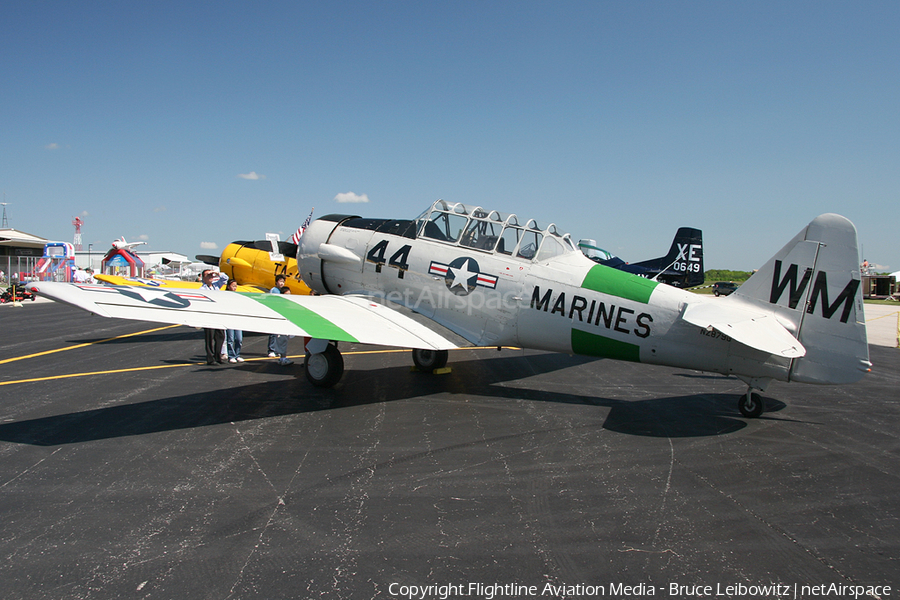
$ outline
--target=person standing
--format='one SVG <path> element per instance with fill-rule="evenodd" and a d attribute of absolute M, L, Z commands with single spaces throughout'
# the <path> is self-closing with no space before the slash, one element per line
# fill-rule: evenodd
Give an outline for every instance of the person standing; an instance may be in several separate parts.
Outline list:
<path fill-rule="evenodd" d="M 226 329 L 225 335 L 227 350 L 227 355 L 229 363 L 236 363 L 245 362 L 241 356 L 242 340 L 242 330 Z M 237 291 L 237 284 L 236 280 L 232 279 L 227 282 L 225 290 L 232 292 Z"/>
<path fill-rule="evenodd" d="M 279 356 L 277 344 L 277 335 L 269 335 L 267 349 L 269 358 L 275 358 Z M 270 289 L 270 293 L 281 294 L 285 286 L 286 278 L 284 274 L 278 274 L 275 278 L 275 287 Z"/>
<path fill-rule="evenodd" d="M 293 364 L 293 361 L 287 357 L 287 348 L 289 339 L 294 336 L 286 335 L 276 335 L 275 346 L 278 356 L 278 364 L 282 366 L 287 366 Z M 281 293 L 284 294 L 291 294 L 290 289 L 286 287 L 283 287 Z"/>
<path fill-rule="evenodd" d="M 223 363 L 221 352 L 225 339 L 225 331 L 221 329 L 204 328 L 206 361 L 208 365 L 219 364 Z M 202 272 L 201 277 L 202 282 L 201 289 L 219 291 L 222 281 L 219 274 L 209 268 Z"/>

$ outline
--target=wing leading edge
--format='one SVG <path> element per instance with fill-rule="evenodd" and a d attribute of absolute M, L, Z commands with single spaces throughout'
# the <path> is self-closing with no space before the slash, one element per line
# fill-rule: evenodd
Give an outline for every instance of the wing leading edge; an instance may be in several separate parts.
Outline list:
<path fill-rule="evenodd" d="M 39 294 L 102 316 L 217 329 L 237 329 L 255 332 L 309 337 L 329 340 L 422 349 L 442 350 L 456 348 L 455 344 L 422 324 L 390 308 L 362 297 L 259 294 L 191 289 L 85 285 L 49 282 L 36 282 L 28 286 Z"/>

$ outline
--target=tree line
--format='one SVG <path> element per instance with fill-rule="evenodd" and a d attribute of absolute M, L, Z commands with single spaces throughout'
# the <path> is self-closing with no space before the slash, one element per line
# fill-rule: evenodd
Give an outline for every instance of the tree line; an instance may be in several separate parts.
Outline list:
<path fill-rule="evenodd" d="M 751 277 L 754 272 L 746 271 L 737 271 L 717 269 L 713 269 L 705 271 L 705 280 L 707 283 L 711 283 L 719 281 L 732 281 L 736 283 L 742 283 Z"/>

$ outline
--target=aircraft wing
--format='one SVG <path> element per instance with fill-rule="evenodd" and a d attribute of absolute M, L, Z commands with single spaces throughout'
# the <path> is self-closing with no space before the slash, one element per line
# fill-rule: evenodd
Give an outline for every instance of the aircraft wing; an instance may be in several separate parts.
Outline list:
<path fill-rule="evenodd" d="M 706 302 L 687 306 L 682 317 L 685 321 L 705 329 L 712 328 L 751 348 L 786 358 L 800 358 L 806 354 L 806 349 L 788 330 L 777 321 L 773 315 L 758 311 L 748 310 L 728 303 L 727 299 L 714 302 Z"/>
<path fill-rule="evenodd" d="M 202 284 L 199 282 L 193 282 L 177 280 L 135 278 L 103 274 L 94 274 L 96 280 L 116 286 L 137 286 L 174 288 L 189 289 L 198 289 Z M 237 291 L 242 292 L 246 292 L 259 293 L 263 291 L 268 291 L 255 286 L 239 285 Z"/>
<path fill-rule="evenodd" d="M 248 293 L 191 289 L 88 285 L 48 282 L 35 282 L 28 285 L 39 294 L 105 317 L 130 319 L 217 329 L 236 329 L 255 332 L 309 337 L 329 340 L 435 350 L 452 349 L 458 346 L 428 327 L 388 307 L 357 296 L 312 296 Z"/>

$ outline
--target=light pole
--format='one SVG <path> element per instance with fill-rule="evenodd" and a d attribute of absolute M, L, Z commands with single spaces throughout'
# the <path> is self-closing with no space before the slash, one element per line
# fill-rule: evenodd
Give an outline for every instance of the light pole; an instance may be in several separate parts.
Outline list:
<path fill-rule="evenodd" d="M 92 269 L 92 244 L 89 243 L 89 263 L 88 267 Z"/>

